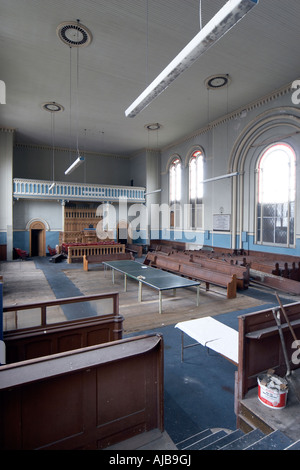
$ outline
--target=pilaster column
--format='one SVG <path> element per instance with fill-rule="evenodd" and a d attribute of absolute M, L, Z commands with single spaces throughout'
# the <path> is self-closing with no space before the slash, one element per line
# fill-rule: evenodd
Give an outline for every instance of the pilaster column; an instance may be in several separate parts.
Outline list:
<path fill-rule="evenodd" d="M 7 256 L 7 260 L 13 260 L 13 148 L 14 130 L 10 129 L 0 128 L 0 244 L 6 245 Z"/>

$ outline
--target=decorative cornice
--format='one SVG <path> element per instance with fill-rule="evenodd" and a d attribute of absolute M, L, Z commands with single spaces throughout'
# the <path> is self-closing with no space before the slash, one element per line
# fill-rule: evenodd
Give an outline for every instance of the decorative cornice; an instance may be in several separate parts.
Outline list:
<path fill-rule="evenodd" d="M 45 145 L 41 144 L 21 143 L 15 143 L 15 147 L 17 148 L 24 149 L 47 150 L 51 150 L 52 152 L 52 146 Z M 106 153 L 87 151 L 83 151 L 85 152 L 81 152 L 86 156 L 87 155 L 91 155 L 98 156 L 106 158 L 127 159 L 131 159 L 131 156 L 127 155 L 112 154 Z M 77 153 L 77 150 L 63 147 L 55 147 L 55 151 L 70 153 Z"/>
<path fill-rule="evenodd" d="M 293 82 L 290 83 L 264 96 L 257 100 L 251 102 L 247 105 L 241 107 L 231 113 L 229 113 L 220 118 L 213 121 L 206 126 L 201 128 L 189 135 L 163 148 L 162 147 L 162 151 L 166 151 L 171 149 L 183 143 L 193 139 L 208 132 L 212 129 L 239 117 L 243 113 L 247 113 L 281 97 L 285 95 L 291 91 Z"/>
<path fill-rule="evenodd" d="M 0 127 L 0 132 L 7 133 L 13 133 L 15 132 L 15 128 L 12 128 Z"/>

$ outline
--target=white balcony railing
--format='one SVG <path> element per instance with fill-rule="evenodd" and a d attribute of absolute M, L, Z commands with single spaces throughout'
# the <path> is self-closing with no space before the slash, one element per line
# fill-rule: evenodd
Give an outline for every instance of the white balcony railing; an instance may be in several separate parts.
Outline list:
<path fill-rule="evenodd" d="M 118 201 L 121 199 L 127 199 L 128 202 L 145 202 L 145 188 L 129 186 L 121 186 L 90 184 L 74 183 L 56 182 L 54 187 L 50 191 L 49 189 L 53 182 L 49 181 L 15 178 L 13 181 L 13 196 L 16 198 L 61 199 L 65 200 L 104 201 Z"/>

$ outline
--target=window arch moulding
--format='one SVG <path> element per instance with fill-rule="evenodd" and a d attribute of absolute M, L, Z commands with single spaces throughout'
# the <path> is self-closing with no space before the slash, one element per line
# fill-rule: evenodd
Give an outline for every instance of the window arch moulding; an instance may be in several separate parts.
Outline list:
<path fill-rule="evenodd" d="M 228 172 L 238 172 L 239 176 L 233 180 L 232 194 L 233 198 L 232 215 L 232 249 L 242 249 L 241 235 L 244 231 L 244 219 L 243 215 L 244 201 L 244 190 L 246 162 L 249 158 L 257 158 L 261 153 L 259 150 L 279 141 L 284 141 L 291 142 L 294 136 L 300 133 L 300 109 L 295 107 L 281 107 L 268 110 L 258 116 L 248 124 L 240 134 L 233 146 L 229 159 Z M 262 139 L 269 131 L 273 131 L 273 137 L 267 139 Z M 277 131 L 278 127 L 287 129 L 284 135 Z M 240 235 L 238 243 L 238 235 Z"/>
<path fill-rule="evenodd" d="M 50 231 L 50 226 L 48 222 L 44 219 L 40 218 L 33 218 L 29 220 L 26 225 L 26 231 L 29 231 L 31 226 L 34 222 L 41 222 L 45 227 L 46 231 Z"/>

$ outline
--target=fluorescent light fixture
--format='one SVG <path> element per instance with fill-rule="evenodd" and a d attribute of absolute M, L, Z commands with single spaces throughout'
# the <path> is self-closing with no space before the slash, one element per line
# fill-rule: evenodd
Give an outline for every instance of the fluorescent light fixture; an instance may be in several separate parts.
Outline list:
<path fill-rule="evenodd" d="M 156 193 L 163 191 L 160 189 L 156 189 L 158 190 L 149 191 L 151 192 L 147 192 L 144 194 L 145 196 Z"/>
<path fill-rule="evenodd" d="M 185 70 L 189 67 L 207 50 L 224 35 L 256 5 L 259 0 L 229 0 L 219 11 L 200 31 L 173 60 L 125 111 L 126 117 L 134 117 L 154 100 L 160 94 Z"/>
<path fill-rule="evenodd" d="M 239 172 L 233 172 L 235 173 L 230 173 L 219 176 L 204 180 L 200 181 L 199 184 L 200 184 L 204 183 L 218 180 L 228 178 L 239 175 Z"/>
<path fill-rule="evenodd" d="M 73 162 L 73 164 L 65 171 L 65 175 L 69 174 L 77 168 L 85 159 L 84 157 L 80 156 Z"/>

